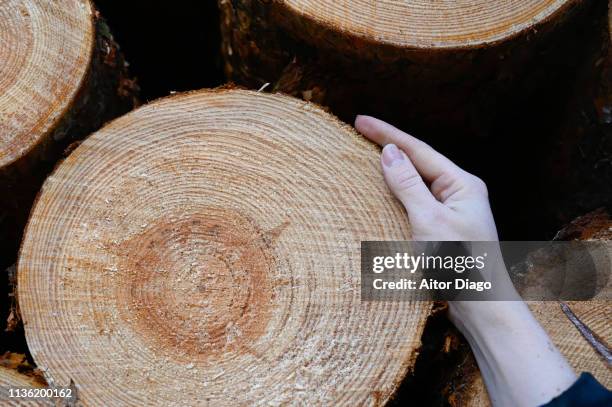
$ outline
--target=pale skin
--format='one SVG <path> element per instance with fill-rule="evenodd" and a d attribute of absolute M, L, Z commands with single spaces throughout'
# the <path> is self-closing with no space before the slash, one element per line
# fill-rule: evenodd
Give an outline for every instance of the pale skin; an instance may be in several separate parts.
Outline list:
<path fill-rule="evenodd" d="M 390 189 L 405 207 L 413 232 L 412 239 L 419 241 L 498 241 L 498 235 L 489 203 L 486 185 L 482 180 L 463 170 L 425 143 L 380 120 L 367 116 L 357 116 L 355 123 L 356 129 L 369 139 L 383 147 L 381 162 L 385 179 Z M 570 387 L 577 379 L 576 374 L 522 301 L 456 302 L 449 302 L 449 318 L 468 340 L 478 363 L 489 395 L 494 406 L 538 406 L 548 402 Z"/>

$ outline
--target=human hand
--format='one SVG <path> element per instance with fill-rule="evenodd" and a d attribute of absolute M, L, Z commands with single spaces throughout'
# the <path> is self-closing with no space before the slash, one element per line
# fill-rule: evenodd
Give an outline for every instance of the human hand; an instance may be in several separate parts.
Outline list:
<path fill-rule="evenodd" d="M 489 205 L 486 185 L 477 177 L 461 169 L 450 160 L 425 143 L 378 119 L 367 116 L 357 116 L 355 123 L 356 129 L 369 139 L 383 147 L 381 162 L 386 182 L 393 193 L 403 204 L 407 212 L 412 230 L 412 239 L 418 241 L 497 241 L 498 237 L 492 213 Z M 484 305 L 474 302 L 455 301 L 449 303 L 449 317 L 463 332 L 465 324 L 479 326 L 482 318 L 481 308 L 487 309 Z M 504 285 L 511 284 L 502 262 L 497 276 L 503 280 Z"/>
<path fill-rule="evenodd" d="M 372 141 L 384 147 L 381 159 L 385 179 L 392 192 L 404 205 L 412 227 L 413 241 L 498 241 L 498 235 L 488 200 L 487 188 L 483 181 L 463 170 L 425 143 L 380 120 L 367 116 L 357 116 L 355 123 L 355 128 Z M 548 336 L 518 296 L 516 301 L 449 301 L 449 318 L 466 337 L 475 355 L 493 405 L 497 406 L 540 405 L 547 402 L 567 388 L 577 379 L 571 367 L 551 342 Z M 500 284 L 511 284 L 503 265 L 498 276 Z"/>
<path fill-rule="evenodd" d="M 372 141 L 384 147 L 381 160 L 385 179 L 391 190 L 403 204 L 407 211 L 413 233 L 412 240 L 421 241 L 498 241 L 498 236 L 489 204 L 486 185 L 477 177 L 461 169 L 447 158 L 423 142 L 380 120 L 367 116 L 357 116 L 355 123 L 356 129 Z"/>

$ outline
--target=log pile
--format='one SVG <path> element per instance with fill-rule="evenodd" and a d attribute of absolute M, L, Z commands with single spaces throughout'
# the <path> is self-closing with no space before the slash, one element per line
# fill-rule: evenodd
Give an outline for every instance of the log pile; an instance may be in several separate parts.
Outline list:
<path fill-rule="evenodd" d="M 451 130 L 469 133 L 479 132 L 486 122 L 500 116 L 509 99 L 519 92 L 523 101 L 531 97 L 523 93 L 529 89 L 534 92 L 553 75 L 542 60 L 568 59 L 569 49 L 558 49 L 559 44 L 569 42 L 571 27 L 584 23 L 587 3 L 573 0 L 517 0 L 502 2 L 483 0 L 431 2 L 427 1 L 394 2 L 358 1 L 349 3 L 332 0 L 309 1 L 297 0 L 268 1 L 256 0 L 219 0 L 222 15 L 221 26 L 226 74 L 234 82 L 256 89 L 269 82 L 273 89 L 325 105 L 341 118 L 350 122 L 357 113 L 374 114 L 409 129 Z M 524 89 L 517 88 L 528 82 Z"/>
<path fill-rule="evenodd" d="M 44 178 L 71 143 L 84 137 L 108 120 L 129 110 L 134 102 L 135 86 L 127 76 L 126 65 L 105 23 L 88 0 L 66 0 L 61 3 L 30 0 L 7 0 L 0 7 L 0 132 L 0 240 L 1 266 L 9 266 L 5 262 L 13 256 L 34 197 Z"/>
<path fill-rule="evenodd" d="M 31 357 L 45 379 L 20 367 L 0 363 L 0 387 L 72 387 L 81 405 L 320 405 L 383 405 L 394 399 L 400 404 L 413 396 L 415 388 L 426 382 L 452 405 L 487 405 L 488 397 L 474 360 L 468 357 L 457 370 L 436 359 L 442 352 L 457 360 L 470 352 L 444 318 L 444 305 L 421 301 L 367 302 L 360 300 L 360 242 L 366 240 L 407 240 L 411 235 L 405 212 L 384 184 L 379 161 L 380 150 L 347 126 L 356 113 L 367 113 L 474 150 L 462 135 L 488 136 L 491 148 L 524 149 L 520 142 L 563 126 L 523 124 L 534 133 L 511 134 L 522 127 L 507 122 L 547 100 L 546 92 L 566 78 L 547 69 L 561 61 L 582 61 L 573 33 L 588 25 L 603 3 L 577 0 L 470 0 L 452 1 L 220 0 L 223 66 L 230 80 L 255 90 L 269 83 L 268 93 L 226 88 L 179 94 L 156 101 L 108 123 L 135 106 L 137 89 L 107 25 L 88 0 L 5 0 L 0 9 L 0 206 L 0 270 L 13 263 L 25 227 L 9 309 L 1 309 L 15 342 L 25 329 L 21 361 Z M 531 303 L 531 309 L 571 364 L 579 371 L 591 371 L 604 385 L 612 386 L 609 370 L 555 303 Z M 558 234 L 557 239 L 610 239 L 611 218 L 602 210 L 581 218 Z M 612 337 L 608 302 L 569 303 L 577 316 L 602 338 Z M 558 172 L 564 180 L 579 166 L 565 149 L 579 144 L 573 130 L 580 120 L 569 116 L 560 143 L 562 153 L 551 153 L 548 161 L 570 163 Z M 575 86 L 576 102 L 568 107 L 583 106 L 582 99 L 597 100 L 582 86 L 599 65 L 598 52 L 592 52 Z M 596 202 L 607 193 L 597 190 L 608 179 L 591 170 L 591 161 L 601 164 L 610 140 L 589 144 L 597 154 L 582 168 L 596 180 Z M 520 158 L 537 184 L 552 172 L 530 171 L 529 162 L 551 149 L 545 140 Z M 496 169 L 517 158 L 510 153 L 502 159 L 492 154 L 494 186 L 517 196 Z M 600 117 L 608 121 L 612 85 L 604 81 Z M 417 371 L 434 360 L 436 378 Z"/>
<path fill-rule="evenodd" d="M 403 240 L 411 235 L 403 210 L 384 185 L 376 147 L 318 107 L 289 97 L 235 90 L 199 91 L 162 99 L 118 119 L 86 139 L 45 182 L 29 221 L 18 265 L 18 294 L 30 352 L 51 385 L 67 385 L 73 378 L 85 405 L 147 404 L 152 400 L 167 405 L 234 404 L 302 402 L 311 405 L 380 405 L 389 399 L 414 362 L 431 303 L 407 301 L 388 303 L 360 302 L 360 241 L 365 240 Z"/>

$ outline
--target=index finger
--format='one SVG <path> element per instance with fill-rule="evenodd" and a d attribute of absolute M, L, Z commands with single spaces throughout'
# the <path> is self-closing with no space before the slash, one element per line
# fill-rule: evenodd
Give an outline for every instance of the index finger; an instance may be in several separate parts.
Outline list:
<path fill-rule="evenodd" d="M 367 138 L 383 147 L 388 144 L 395 144 L 406 153 L 422 177 L 429 182 L 431 182 L 443 175 L 455 174 L 461 171 L 459 167 L 447 158 L 422 141 L 412 136 L 381 120 L 368 116 L 358 115 L 355 121 L 355 128 Z"/>

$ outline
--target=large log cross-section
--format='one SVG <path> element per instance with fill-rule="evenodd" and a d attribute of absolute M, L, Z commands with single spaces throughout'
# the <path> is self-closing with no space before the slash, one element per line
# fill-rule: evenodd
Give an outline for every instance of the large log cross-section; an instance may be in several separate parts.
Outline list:
<path fill-rule="evenodd" d="M 28 224 L 18 265 L 18 293 L 29 349 L 50 384 L 67 385 L 72 378 L 85 405 L 203 405 L 268 405 L 295 402 L 305 405 L 378 405 L 389 399 L 415 362 L 425 321 L 432 307 L 428 301 L 362 302 L 360 298 L 360 241 L 365 240 L 403 240 L 411 236 L 404 211 L 386 187 L 381 173 L 378 148 L 320 108 L 291 97 L 236 90 L 215 90 L 181 94 L 152 103 L 116 120 L 84 141 L 45 182 Z"/>

